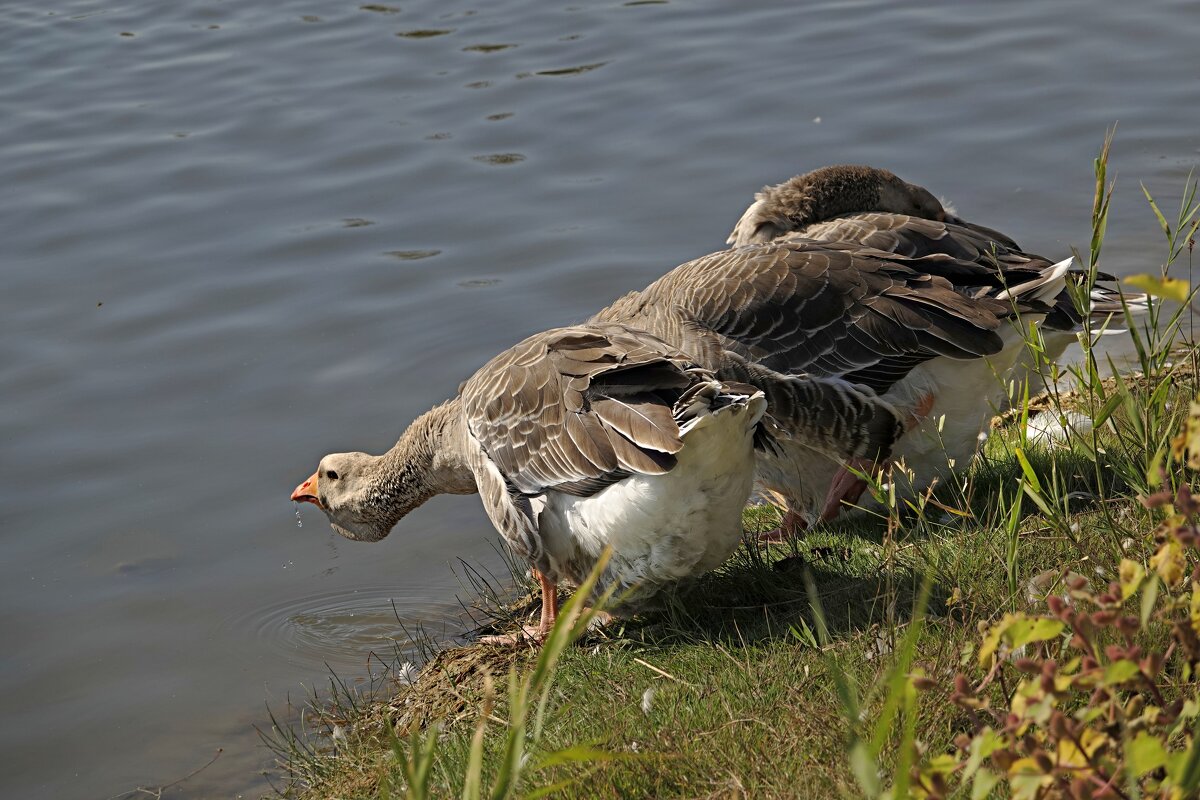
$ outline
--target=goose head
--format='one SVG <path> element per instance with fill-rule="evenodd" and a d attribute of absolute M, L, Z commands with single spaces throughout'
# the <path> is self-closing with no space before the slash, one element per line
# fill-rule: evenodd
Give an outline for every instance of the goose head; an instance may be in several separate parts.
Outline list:
<path fill-rule="evenodd" d="M 792 178 L 778 185 L 765 187 L 756 194 L 755 200 L 747 209 L 726 241 L 733 246 L 766 242 L 798 232 L 813 224 L 848 214 L 870 212 L 901 214 L 946 222 L 950 217 L 940 201 L 923 187 L 906 182 L 888 170 L 860 165 L 836 165 L 818 169 Z"/>
<path fill-rule="evenodd" d="M 923 187 L 905 181 L 885 170 L 876 170 L 880 173 L 878 201 L 874 209 L 863 209 L 918 217 L 943 222 L 948 220 L 949 216 L 944 206 L 933 194 Z"/>
<path fill-rule="evenodd" d="M 475 491 L 474 478 L 458 454 L 457 439 L 451 434 L 456 422 L 456 400 L 435 408 L 415 420 L 390 450 L 379 457 L 360 452 L 329 454 L 322 458 L 316 471 L 292 492 L 292 501 L 313 503 L 325 513 L 336 532 L 352 540 L 373 542 L 385 538 L 398 522 L 429 499 L 440 493 L 464 494 Z"/>
<path fill-rule="evenodd" d="M 291 499 L 298 502 L 310 502 L 325 512 L 334 531 L 350 539 L 361 541 L 377 541 L 387 536 L 396 522 L 424 501 L 425 492 L 419 480 L 390 480 L 382 466 L 383 457 L 359 452 L 330 454 L 322 458 L 316 471 L 293 491 Z"/>

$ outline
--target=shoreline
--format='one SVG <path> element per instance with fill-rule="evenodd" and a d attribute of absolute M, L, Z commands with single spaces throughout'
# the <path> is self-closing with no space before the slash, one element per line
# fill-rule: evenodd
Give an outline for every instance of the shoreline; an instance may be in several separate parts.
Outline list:
<path fill-rule="evenodd" d="M 946 673 L 978 637 L 977 625 L 995 621 L 999 609 L 1034 607 L 1033 596 L 1083 564 L 1101 581 L 1115 574 L 1117 561 L 1137 553 L 1148 563 L 1156 519 L 1120 481 L 1097 486 L 1078 443 L 1053 443 L 1043 452 L 1022 442 L 1017 412 L 997 416 L 984 453 L 970 471 L 969 489 L 956 499 L 941 498 L 910 522 L 853 520 L 818 527 L 797 541 L 763 546 L 751 536 L 725 566 L 707 575 L 666 610 L 614 623 L 567 649 L 559 666 L 553 706 L 562 718 L 549 724 L 556 742 L 588 741 L 619 757 L 592 768 L 605 775 L 605 792 L 593 794 L 563 786 L 561 796 L 695 796 L 698 776 L 722 762 L 736 780 L 706 791 L 767 797 L 830 796 L 856 788 L 844 765 L 846 725 L 831 684 L 830 653 L 867 685 L 880 680 L 906 631 L 922 584 L 932 583 L 919 651 L 925 671 Z M 534 668 L 537 650 L 470 643 L 443 649 L 423 664 L 416 680 L 390 696 L 354 706 L 340 700 L 316 710 L 306 749 L 283 758 L 294 782 L 287 797 L 378 796 L 394 770 L 389 728 L 403 741 L 430 729 L 439 731 L 446 782 L 465 763 L 468 738 L 491 686 L 513 670 L 523 674 Z M 1063 495 L 1085 498 L 1058 521 L 1024 497 L 1012 539 L 1021 556 L 1006 569 L 1001 532 L 1014 506 L 1003 501 L 1015 481 L 1024 479 L 1018 448 L 1044 480 L 1065 465 L 1074 470 L 1062 482 Z M 1150 396 L 1159 382 L 1131 375 L 1105 379 L 1097 389 L 1036 398 L 1028 409 L 1076 412 L 1097 406 L 1095 391 Z M 1189 361 L 1177 359 L 1169 369 L 1175 386 L 1169 424 L 1177 425 L 1199 383 Z M 928 747 L 950 747 L 954 708 L 930 708 Z M 744 512 L 747 532 L 770 529 L 778 518 L 773 506 L 751 506 Z M 816 585 L 831 637 L 821 643 L 805 582 Z M 590 770 L 560 764 L 538 781 L 575 780 Z M 494 618 L 535 613 L 538 603 L 530 594 Z M 721 743 L 715 751 L 697 753 L 691 744 L 709 738 Z M 670 724 L 655 724 L 665 704 Z"/>

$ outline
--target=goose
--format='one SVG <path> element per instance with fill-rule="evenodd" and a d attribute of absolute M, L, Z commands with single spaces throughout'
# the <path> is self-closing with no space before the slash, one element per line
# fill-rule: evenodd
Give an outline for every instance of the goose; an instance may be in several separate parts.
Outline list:
<path fill-rule="evenodd" d="M 648 601 L 661 590 L 716 567 L 732 553 L 742 537 L 741 514 L 752 489 L 756 447 L 768 447 L 772 434 L 761 425 L 767 402 L 755 386 L 721 380 L 689 356 L 651 333 L 620 324 L 600 322 L 551 330 L 531 336 L 490 360 L 460 387 L 459 394 L 415 419 L 386 454 L 340 453 L 324 456 L 315 472 L 292 492 L 292 500 L 317 505 L 338 534 L 360 541 L 379 541 L 405 516 L 437 493 L 478 493 L 488 517 L 512 551 L 530 564 L 544 598 L 538 627 L 492 641 L 541 640 L 555 622 L 558 583 L 580 584 L 607 546 L 613 550 L 596 591 L 615 586 L 622 603 L 609 611 L 624 612 Z M 895 426 L 870 424 L 893 413 L 865 396 L 860 420 L 869 430 L 837 439 L 830 457 L 848 457 L 865 450 L 886 453 L 895 434 Z M 823 422 L 817 414 L 811 420 L 795 422 L 789 430 L 800 437 Z M 806 398 L 819 411 L 821 389 Z M 815 448 L 827 440 L 813 432 Z M 862 446 L 846 448 L 846 440 L 860 441 Z"/>
<path fill-rule="evenodd" d="M 847 242 L 910 257 L 946 255 L 993 269 L 1042 269 L 1052 264 L 1050 259 L 1024 251 L 1012 238 L 996 230 L 963 220 L 946 208 L 926 188 L 904 181 L 888 170 L 862 165 L 833 165 L 813 170 L 759 191 L 726 240 L 732 246 L 794 238 Z M 1031 395 L 1045 389 L 1044 374 L 1036 362 L 1057 363 L 1082 330 L 1082 318 L 1066 290 L 1055 297 L 1052 311 L 1041 324 L 1045 349 L 1038 360 L 1027 350 L 1014 373 L 1015 383 L 1028 382 Z M 1089 312 L 1092 330 L 1120 333 L 1111 320 L 1127 311 L 1134 316 L 1147 312 L 1146 294 L 1120 291 L 1113 276 L 1101 272 L 1091 292 Z M 986 287 L 963 287 L 964 291 L 986 291 Z"/>
<path fill-rule="evenodd" d="M 910 257 L 845 242 L 786 239 L 713 253 L 679 266 L 640 292 L 628 293 L 592 318 L 592 322 L 620 323 L 652 332 L 722 378 L 751 384 L 763 391 L 768 403 L 767 420 L 777 446 L 759 450 L 757 467 L 760 484 L 786 500 L 787 512 L 773 539 L 837 516 L 844 503 L 855 503 L 867 486 L 855 471 L 876 471 L 884 460 L 867 452 L 839 460 L 828 455 L 836 449 L 830 441 L 818 452 L 813 434 L 792 435 L 792 427 L 809 416 L 801 389 L 836 386 L 859 401 L 890 409 L 897 432 L 891 456 L 902 459 L 920 480 L 906 490 L 912 493 L 974 457 L 982 430 L 1005 395 L 1003 382 L 1024 349 L 1022 326 L 1041 323 L 1053 310 L 1051 304 L 1063 290 L 1071 262 L 985 265 L 940 254 Z M 844 425 L 830 416 L 826 429 L 829 440 L 841 438 Z"/>
<path fill-rule="evenodd" d="M 875 217 L 863 225 L 862 233 L 853 236 L 853 224 L 846 227 L 846 234 L 833 233 L 829 225 L 837 219 L 863 220 L 875 214 L 923 219 L 941 222 L 959 222 L 933 194 L 923 187 L 906 182 L 888 170 L 862 165 L 832 165 L 802 174 L 776 185 L 764 187 L 739 219 L 726 243 L 734 246 L 768 242 L 795 235 L 828 241 L 852 240 L 865 244 L 865 234 L 879 218 Z M 870 246 L 894 252 L 899 250 L 872 242 Z M 1012 243 L 997 233 L 998 241 Z"/>
<path fill-rule="evenodd" d="M 906 182 L 887 170 L 860 165 L 835 165 L 796 176 L 780 184 L 763 188 L 740 218 L 726 242 L 734 247 L 770 241 L 807 240 L 850 243 L 911 258 L 946 256 L 975 264 L 985 273 L 981 281 L 964 274 L 956 279 L 958 291 L 974 296 L 997 294 L 996 276 L 1005 286 L 1059 267 L 1046 258 L 1026 252 L 1008 235 L 957 217 L 923 187 Z M 1026 385 L 1031 395 L 1046 389 L 1044 364 L 1057 363 L 1083 330 L 1082 319 L 1064 283 L 1056 296 L 1042 286 L 1038 294 L 1053 307 L 1038 323 L 1043 342 L 1040 354 L 1023 346 L 1006 376 L 1010 391 L 998 396 L 993 390 L 1003 372 L 976 376 L 987 384 L 979 410 L 989 415 L 1008 406 L 1010 393 Z M 1111 275 L 1101 273 L 1091 291 L 1089 315 L 1093 332 L 1120 333 L 1111 320 L 1122 312 L 1137 316 L 1147 311 L 1147 295 L 1122 292 Z M 966 438 L 947 449 L 947 464 L 965 465 L 971 454 Z M 810 522 L 786 514 L 784 527 L 793 532 Z M 978 389 L 965 373 L 960 383 L 968 395 Z M 942 431 L 928 441 L 950 442 L 952 432 Z M 962 438 L 969 435 L 972 425 L 957 425 Z M 921 459 L 908 458 L 909 466 L 922 470 Z M 953 418 L 937 414 L 940 426 Z M 1077 282 L 1083 273 L 1071 271 Z M 936 457 L 932 449 L 924 458 Z"/>

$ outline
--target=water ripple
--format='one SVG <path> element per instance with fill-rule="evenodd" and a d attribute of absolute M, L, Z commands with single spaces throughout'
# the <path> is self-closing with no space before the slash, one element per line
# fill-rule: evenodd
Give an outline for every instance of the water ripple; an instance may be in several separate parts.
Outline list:
<path fill-rule="evenodd" d="M 317 668 L 324 664 L 344 664 L 352 662 L 357 654 L 362 657 L 372 652 L 412 651 L 415 643 L 404 633 L 404 628 L 413 631 L 423 620 L 454 615 L 460 608 L 455 604 L 432 605 L 417 592 L 379 586 L 324 592 L 249 608 L 224 619 L 218 627 L 220 632 L 231 632 L 264 644 L 294 661 L 300 661 Z"/>

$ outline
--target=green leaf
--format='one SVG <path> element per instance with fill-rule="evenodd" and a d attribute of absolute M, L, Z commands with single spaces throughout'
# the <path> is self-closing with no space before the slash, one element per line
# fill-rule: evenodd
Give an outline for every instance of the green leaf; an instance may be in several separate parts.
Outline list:
<path fill-rule="evenodd" d="M 1115 686 L 1130 680 L 1139 674 L 1140 671 L 1138 666 L 1135 662 L 1125 659 L 1121 659 L 1106 665 L 1104 676 L 1104 684 L 1108 686 Z"/>
<path fill-rule="evenodd" d="M 1200 788 L 1200 718 L 1199 717 L 1193 727 L 1192 736 L 1192 742 L 1182 766 L 1179 776 L 1176 780 L 1178 787 L 1183 791 L 1185 796 L 1191 796 L 1193 792 Z"/>
<path fill-rule="evenodd" d="M 1055 514 L 1046 501 L 1039 489 L 1024 481 L 1020 484 L 1025 493 L 1035 504 L 1044 515 L 1051 520 L 1055 519 Z"/>
<path fill-rule="evenodd" d="M 804 619 L 798 619 L 799 628 L 794 625 L 790 626 L 790 632 L 793 638 L 814 649 L 820 649 L 820 645 L 814 632 Z"/>
<path fill-rule="evenodd" d="M 979 769 L 975 776 L 970 796 L 972 800 L 983 800 L 989 796 L 1000 780 L 1000 776 L 986 769 Z"/>
<path fill-rule="evenodd" d="M 576 745 L 571 747 L 553 752 L 540 759 L 534 769 L 539 770 L 563 764 L 572 763 L 606 761 L 637 758 L 638 754 L 628 753 L 630 754 L 615 753 L 598 749 L 585 745 Z"/>
<path fill-rule="evenodd" d="M 1097 413 L 1094 422 L 1094 427 L 1099 428 L 1103 425 L 1121 404 L 1123 399 L 1119 392 L 1115 392 L 1109 395 Z"/>
<path fill-rule="evenodd" d="M 1171 232 L 1170 225 L 1158 207 L 1154 199 L 1144 184 L 1141 184 L 1141 188 L 1151 207 L 1159 223 L 1161 228 L 1166 236 L 1170 238 Z"/>
<path fill-rule="evenodd" d="M 464 778 L 464 783 L 462 795 L 462 800 L 479 800 L 482 796 L 482 769 L 485 728 L 485 721 L 481 719 L 473 736 Z"/>
<path fill-rule="evenodd" d="M 852 771 L 867 797 L 872 798 L 879 796 L 881 788 L 877 762 L 870 752 L 870 748 L 865 741 L 858 740 L 851 746 L 849 757 Z"/>
<path fill-rule="evenodd" d="M 1136 778 L 1161 767 L 1167 763 L 1167 753 L 1161 741 L 1145 731 L 1141 731 L 1128 745 L 1126 749 L 1127 766 L 1131 775 Z"/>
<path fill-rule="evenodd" d="M 970 755 L 964 770 L 964 780 L 969 778 L 978 771 L 986 771 L 981 769 L 983 761 L 996 751 L 1004 746 L 1004 741 L 1002 737 L 989 727 L 975 736 L 970 745 Z"/>
<path fill-rule="evenodd" d="M 524 795 L 523 800 L 537 800 L 540 798 L 553 796 L 571 786 L 577 782 L 575 778 L 567 778 L 556 782 L 536 789 Z"/>
<path fill-rule="evenodd" d="M 1036 473 L 1022 448 L 1014 448 L 1016 457 L 1028 483 L 1039 495 L 1043 493 L 1041 485 Z"/>
<path fill-rule="evenodd" d="M 1187 280 L 1167 277 L 1161 278 L 1146 274 L 1141 274 L 1125 278 L 1122 282 L 1143 291 L 1150 295 L 1182 303 L 1187 303 L 1192 290 Z"/>
<path fill-rule="evenodd" d="M 1150 580 L 1146 581 L 1142 591 L 1140 609 L 1140 617 L 1142 628 L 1146 626 L 1155 607 L 1159 592 L 1159 581 L 1157 576 L 1152 576 Z"/>

